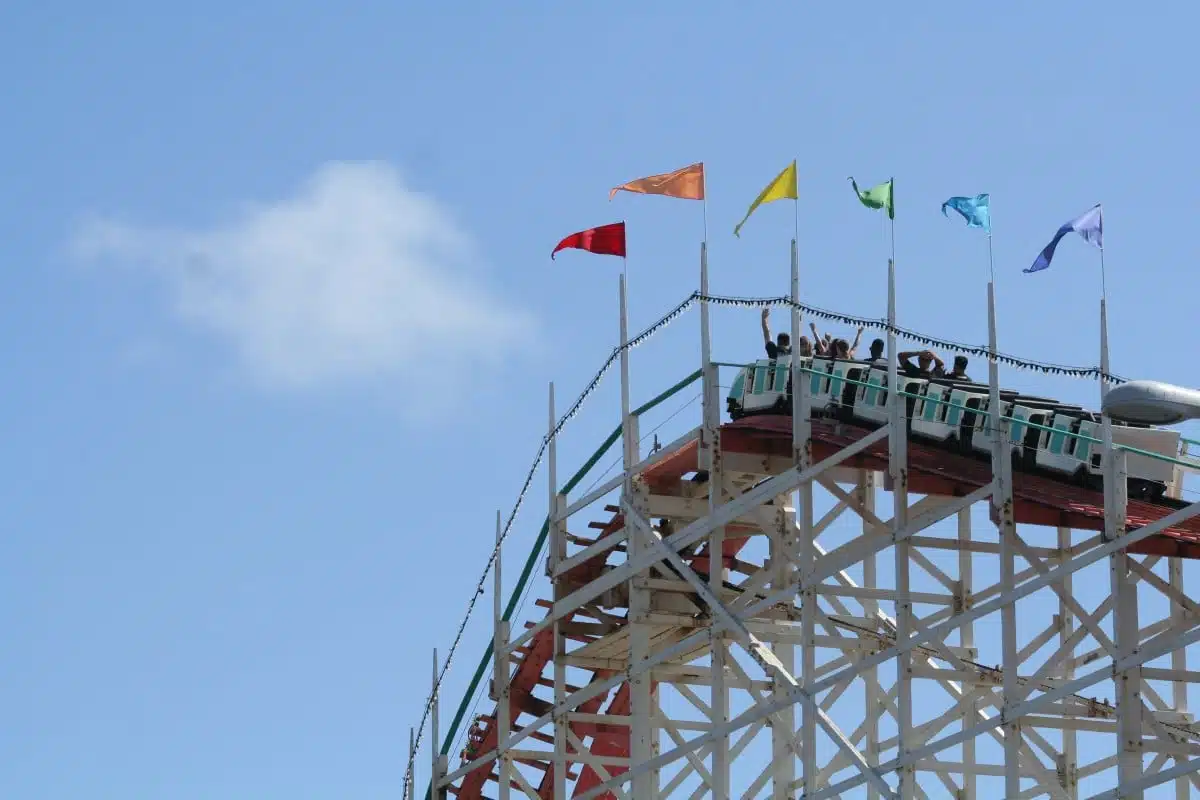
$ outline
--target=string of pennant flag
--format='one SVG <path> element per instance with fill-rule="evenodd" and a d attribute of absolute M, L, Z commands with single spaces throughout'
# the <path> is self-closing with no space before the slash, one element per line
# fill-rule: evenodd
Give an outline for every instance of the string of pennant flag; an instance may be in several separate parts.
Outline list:
<path fill-rule="evenodd" d="M 848 315 L 800 303 L 794 303 L 786 296 L 762 298 L 734 297 L 695 294 L 690 299 L 721 305 L 757 308 L 768 306 L 794 307 L 802 313 L 828 321 L 834 321 L 851 326 L 859 326 L 886 332 L 890 329 L 886 320 Z M 1105 377 L 1110 384 L 1125 383 L 1127 379 L 1111 373 L 1105 374 L 1097 367 L 1080 367 L 1043 362 L 997 352 L 996 361 L 1015 368 L 1077 378 L 1096 378 Z M 986 358 L 990 357 L 988 346 L 974 345 L 930 336 L 899 326 L 891 326 L 891 330 L 899 337 L 953 352 Z"/>

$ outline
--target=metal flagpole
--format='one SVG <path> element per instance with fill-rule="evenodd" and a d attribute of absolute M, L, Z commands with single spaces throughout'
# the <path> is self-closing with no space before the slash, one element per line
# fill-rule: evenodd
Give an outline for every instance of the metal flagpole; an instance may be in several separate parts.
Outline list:
<path fill-rule="evenodd" d="M 628 285 L 627 264 L 628 262 L 627 255 L 622 255 L 622 262 L 621 292 L 620 299 L 621 306 L 620 313 L 622 319 L 627 321 L 627 289 Z M 625 342 L 622 340 L 622 347 L 625 348 Z M 626 355 L 623 349 L 623 355 Z"/>
<path fill-rule="evenodd" d="M 992 242 L 992 235 L 990 231 L 987 234 L 990 281 L 993 285 L 995 280 L 994 267 L 993 247 Z"/>
<path fill-rule="evenodd" d="M 799 236 L 799 218 L 798 197 L 795 198 L 793 203 L 794 207 L 794 240 L 798 242 Z M 792 344 L 793 348 L 797 345 L 794 341 Z"/>
<path fill-rule="evenodd" d="M 1118 752 L 1118 782 L 1122 785 L 1135 784 L 1142 777 L 1141 683 L 1136 670 L 1119 672 L 1114 675 L 1117 690 L 1116 717 L 1118 736 L 1121 746 Z M 1130 570 L 1130 558 L 1127 553 L 1118 551 L 1110 556 L 1111 595 L 1115 598 L 1113 624 L 1115 649 L 1114 658 L 1126 657 L 1136 649 L 1139 639 L 1137 586 Z M 1123 454 L 1114 449 L 1111 417 L 1102 411 L 1102 456 L 1105 538 L 1111 540 L 1125 534 L 1125 515 L 1127 495 L 1127 480 Z M 1101 409 L 1110 387 L 1110 360 L 1108 334 L 1106 278 L 1103 241 L 1099 244 L 1102 287 L 1100 311 L 1100 365 Z"/>
<path fill-rule="evenodd" d="M 1103 413 L 1103 407 L 1109 388 L 1110 365 L 1105 281 L 1103 247 L 1100 246 L 1100 257 L 1102 276 L 1102 295 L 1100 305 L 1100 369 L 1101 433 L 1103 451 L 1102 460 L 1102 477 L 1106 512 L 1105 516 L 1106 522 L 1104 534 L 1107 538 L 1112 538 L 1124 532 L 1117 529 L 1111 524 L 1113 509 L 1117 499 L 1116 468 L 1111 419 L 1107 413 Z"/>
<path fill-rule="evenodd" d="M 415 756 L 415 736 L 413 728 L 410 726 L 409 745 L 409 770 L 411 770 Z M 414 792 L 414 785 L 415 781 L 410 780 L 411 775 L 406 775 L 405 786 L 405 800 L 413 800 Z"/>
<path fill-rule="evenodd" d="M 1102 295 L 1100 310 L 1101 342 L 1100 362 L 1101 376 L 1101 401 L 1106 397 L 1109 387 L 1109 355 L 1106 296 Z M 1101 260 L 1103 263 L 1103 250 L 1101 250 Z"/>
<path fill-rule="evenodd" d="M 1106 397 L 1109 387 L 1109 359 L 1106 302 L 1107 298 L 1106 275 L 1103 241 L 1102 237 L 1099 241 L 1099 256 L 1102 284 L 1101 311 L 1101 385 L 1101 401 Z M 1103 423 L 1106 429 L 1106 433 L 1111 433 L 1107 416 Z M 1101 236 L 1103 231 L 1102 208 L 1101 209 L 1100 226 Z M 1111 443 L 1107 437 L 1105 442 L 1106 450 Z"/>
<path fill-rule="evenodd" d="M 1100 248 L 1100 262 L 1102 281 L 1102 299 L 1106 299 L 1106 276 L 1104 254 L 1103 245 Z"/>
<path fill-rule="evenodd" d="M 989 350 L 989 426 L 991 430 L 993 492 L 991 500 L 1000 540 L 1000 582 L 1002 592 L 1011 593 L 1015 584 L 1016 556 L 1016 531 L 1012 508 L 1011 460 L 1007 445 L 1007 434 L 1001 401 L 998 368 L 998 355 L 992 235 L 988 230 L 989 279 L 987 290 Z M 1016 698 L 1018 691 L 1016 666 L 1018 658 L 1017 635 L 1017 610 L 1015 601 L 1004 606 L 1001 611 L 1001 643 L 1005 668 L 1003 675 L 1003 689 L 1005 698 Z M 1004 725 L 1003 760 L 1006 796 L 1015 797 L 1020 793 L 1020 755 L 1022 739 L 1019 724 L 1013 723 Z"/>
<path fill-rule="evenodd" d="M 798 198 L 795 202 L 795 237 L 791 243 L 791 335 L 792 449 L 795 468 L 802 471 L 810 467 L 811 427 L 807 377 L 802 371 L 798 347 L 801 325 L 798 249 Z M 813 570 L 815 558 L 813 523 L 813 481 L 803 481 L 796 489 L 794 512 L 800 552 L 800 573 L 807 574 Z M 803 705 L 799 754 L 802 764 L 801 789 L 806 796 L 818 789 L 817 730 L 817 703 L 812 701 Z M 774 764 L 774 797 L 788 796 L 795 777 L 794 758 L 787 741 L 795 727 L 794 710 L 783 715 L 785 726 L 782 731 L 773 730 Z M 814 681 L 816 667 L 815 628 L 818 610 L 817 591 L 811 589 L 801 593 L 801 676 L 806 686 Z M 785 668 L 793 672 L 795 667 L 794 644 L 780 642 L 776 647 L 777 656 Z M 785 566 L 773 578 L 776 591 L 800 577 Z M 783 564 L 786 560 L 773 548 L 771 559 Z"/>
<path fill-rule="evenodd" d="M 623 273 L 624 282 L 627 286 L 627 255 L 622 255 Z M 623 225 L 626 220 L 622 220 Z"/>
<path fill-rule="evenodd" d="M 720 418 L 718 368 L 712 364 L 708 268 L 707 249 L 707 171 L 702 176 L 703 197 L 702 202 L 703 232 L 700 265 L 702 380 L 703 433 L 701 440 L 700 468 L 707 471 L 709 491 L 708 510 L 710 514 L 722 503 L 721 480 L 718 459 Z M 728 722 L 729 691 L 726 682 L 726 668 L 727 646 L 721 636 L 713 638 L 711 649 L 712 684 L 710 702 L 710 720 L 714 725 Z M 730 793 L 730 755 L 728 738 L 717 738 L 712 751 L 711 796 L 717 800 L 728 800 Z M 716 592 L 720 593 L 724 575 L 723 562 L 709 557 L 709 586 Z M 718 526 L 709 536 L 709 552 L 723 552 L 724 528 Z"/>
<path fill-rule="evenodd" d="M 1109 391 L 1109 378 L 1110 372 L 1106 296 L 1106 285 L 1104 261 L 1104 249 L 1102 244 L 1100 248 L 1100 261 L 1102 277 L 1102 295 L 1100 307 L 1100 370 L 1101 404 Z M 1103 438 L 1106 458 L 1111 448 L 1111 421 L 1107 415 L 1102 415 Z"/>
<path fill-rule="evenodd" d="M 507 740 L 511 732 L 511 708 L 509 656 L 509 623 L 504 619 L 501 601 L 502 589 L 502 548 L 503 532 L 501 510 L 496 511 L 496 557 L 494 567 L 493 609 L 494 621 L 493 667 L 494 691 L 497 701 L 497 731 L 498 787 L 497 792 L 498 800 L 511 800 L 512 762 L 506 751 Z M 551 570 L 552 580 L 555 573 Z M 555 509 L 551 506 L 552 514 Z"/>
<path fill-rule="evenodd" d="M 703 430 L 700 467 L 708 472 L 708 512 L 712 514 L 723 501 L 722 482 L 720 473 L 719 444 L 720 414 L 718 368 L 712 364 L 711 349 L 710 308 L 707 299 L 701 299 L 701 336 L 703 391 Z M 729 687 L 726 682 L 728 646 L 722 635 L 713 636 L 711 648 L 712 682 L 710 704 L 710 720 L 715 726 L 729 722 Z M 717 737 L 712 750 L 711 796 L 716 800 L 730 800 L 730 750 L 728 737 Z M 709 555 L 709 585 L 715 593 L 721 591 L 725 572 L 723 560 Z M 710 533 L 708 548 L 710 554 L 724 552 L 725 527 L 718 526 Z M 709 290 L 707 258 L 707 241 L 701 246 L 701 269 L 700 290 L 702 297 L 707 298 Z"/>
<path fill-rule="evenodd" d="M 432 800 L 445 800 L 446 794 L 446 788 L 441 783 L 443 777 L 442 764 L 443 758 L 440 754 L 437 743 L 439 736 L 439 707 L 440 701 L 438 679 L 438 660 L 437 649 L 433 648 L 433 658 L 430 725 L 431 735 L 430 741 L 431 763 L 431 771 L 430 792 Z"/>
<path fill-rule="evenodd" d="M 902 532 L 907 524 L 907 448 L 904 414 L 905 399 L 901 396 L 897 346 L 894 218 L 890 218 L 891 257 L 888 263 L 888 330 L 887 334 L 888 356 L 889 420 L 888 440 L 889 448 L 889 480 L 893 498 L 893 536 Z M 898 757 L 903 757 L 907 750 L 914 746 L 911 670 L 912 658 L 907 650 L 897 656 L 896 707 Z M 906 538 L 894 538 L 896 605 L 896 643 L 902 645 L 912 634 L 912 606 L 909 598 L 909 570 L 910 546 Z M 915 796 L 915 772 L 910 765 L 900 771 L 898 793 L 899 800 L 912 800 Z"/>
<path fill-rule="evenodd" d="M 895 257 L 894 219 L 889 214 L 891 255 L 892 264 L 894 265 Z M 889 183 L 892 187 L 892 191 L 894 191 L 894 177 L 889 178 Z M 894 198 L 893 196 L 892 201 L 893 209 L 894 207 Z M 891 324 L 894 324 L 894 320 L 890 320 Z"/>
<path fill-rule="evenodd" d="M 653 695 L 649 672 L 643 671 L 633 674 L 633 667 L 645 670 L 650 654 L 650 627 L 644 620 L 650 613 L 649 590 L 641 585 L 637 577 L 631 576 L 628 582 L 631 676 L 629 681 L 631 698 L 630 721 L 630 753 L 633 765 L 648 762 L 653 758 L 653 726 L 652 713 Z M 630 411 L 630 376 L 627 315 L 627 290 L 624 274 L 620 282 L 620 357 L 623 464 L 624 474 L 621 493 L 621 505 L 634 502 L 633 468 L 638 459 L 636 421 Z M 655 772 L 645 771 L 634 777 L 631 787 L 633 797 L 652 798 L 655 788 Z M 628 550 L 630 558 L 639 557 L 647 545 L 640 536 L 630 535 Z"/>

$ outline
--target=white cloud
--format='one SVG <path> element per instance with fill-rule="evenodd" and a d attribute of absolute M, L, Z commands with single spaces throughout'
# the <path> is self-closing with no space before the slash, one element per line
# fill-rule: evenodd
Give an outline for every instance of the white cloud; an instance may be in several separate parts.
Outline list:
<path fill-rule="evenodd" d="M 469 239 L 434 199 L 405 187 L 397 172 L 385 164 L 333 162 L 322 166 L 295 195 L 273 204 L 247 207 L 235 222 L 201 232 L 150 229 L 103 219 L 86 223 L 72 242 L 79 257 L 151 266 L 171 286 L 181 318 L 222 338 L 253 377 L 273 386 L 304 387 L 336 381 L 382 377 L 413 377 L 417 368 L 452 359 L 459 365 L 495 364 L 531 339 L 533 320 L 483 285 Z"/>

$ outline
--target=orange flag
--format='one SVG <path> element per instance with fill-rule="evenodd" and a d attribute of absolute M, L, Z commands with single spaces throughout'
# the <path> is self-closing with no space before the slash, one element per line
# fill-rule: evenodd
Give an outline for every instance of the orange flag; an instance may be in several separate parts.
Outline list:
<path fill-rule="evenodd" d="M 621 190 L 637 193 L 659 195 L 682 199 L 704 200 L 704 179 L 703 162 L 690 165 L 672 172 L 638 179 L 614 188 L 610 191 L 610 200 Z"/>

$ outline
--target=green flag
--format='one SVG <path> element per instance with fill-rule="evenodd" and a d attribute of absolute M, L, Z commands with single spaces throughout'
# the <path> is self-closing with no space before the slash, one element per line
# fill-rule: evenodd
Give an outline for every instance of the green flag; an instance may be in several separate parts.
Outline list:
<path fill-rule="evenodd" d="M 854 190 L 863 205 L 872 209 L 886 208 L 889 219 L 894 219 L 893 188 L 893 179 L 889 180 L 865 191 L 859 189 L 855 180 L 851 177 L 850 179 Z"/>

